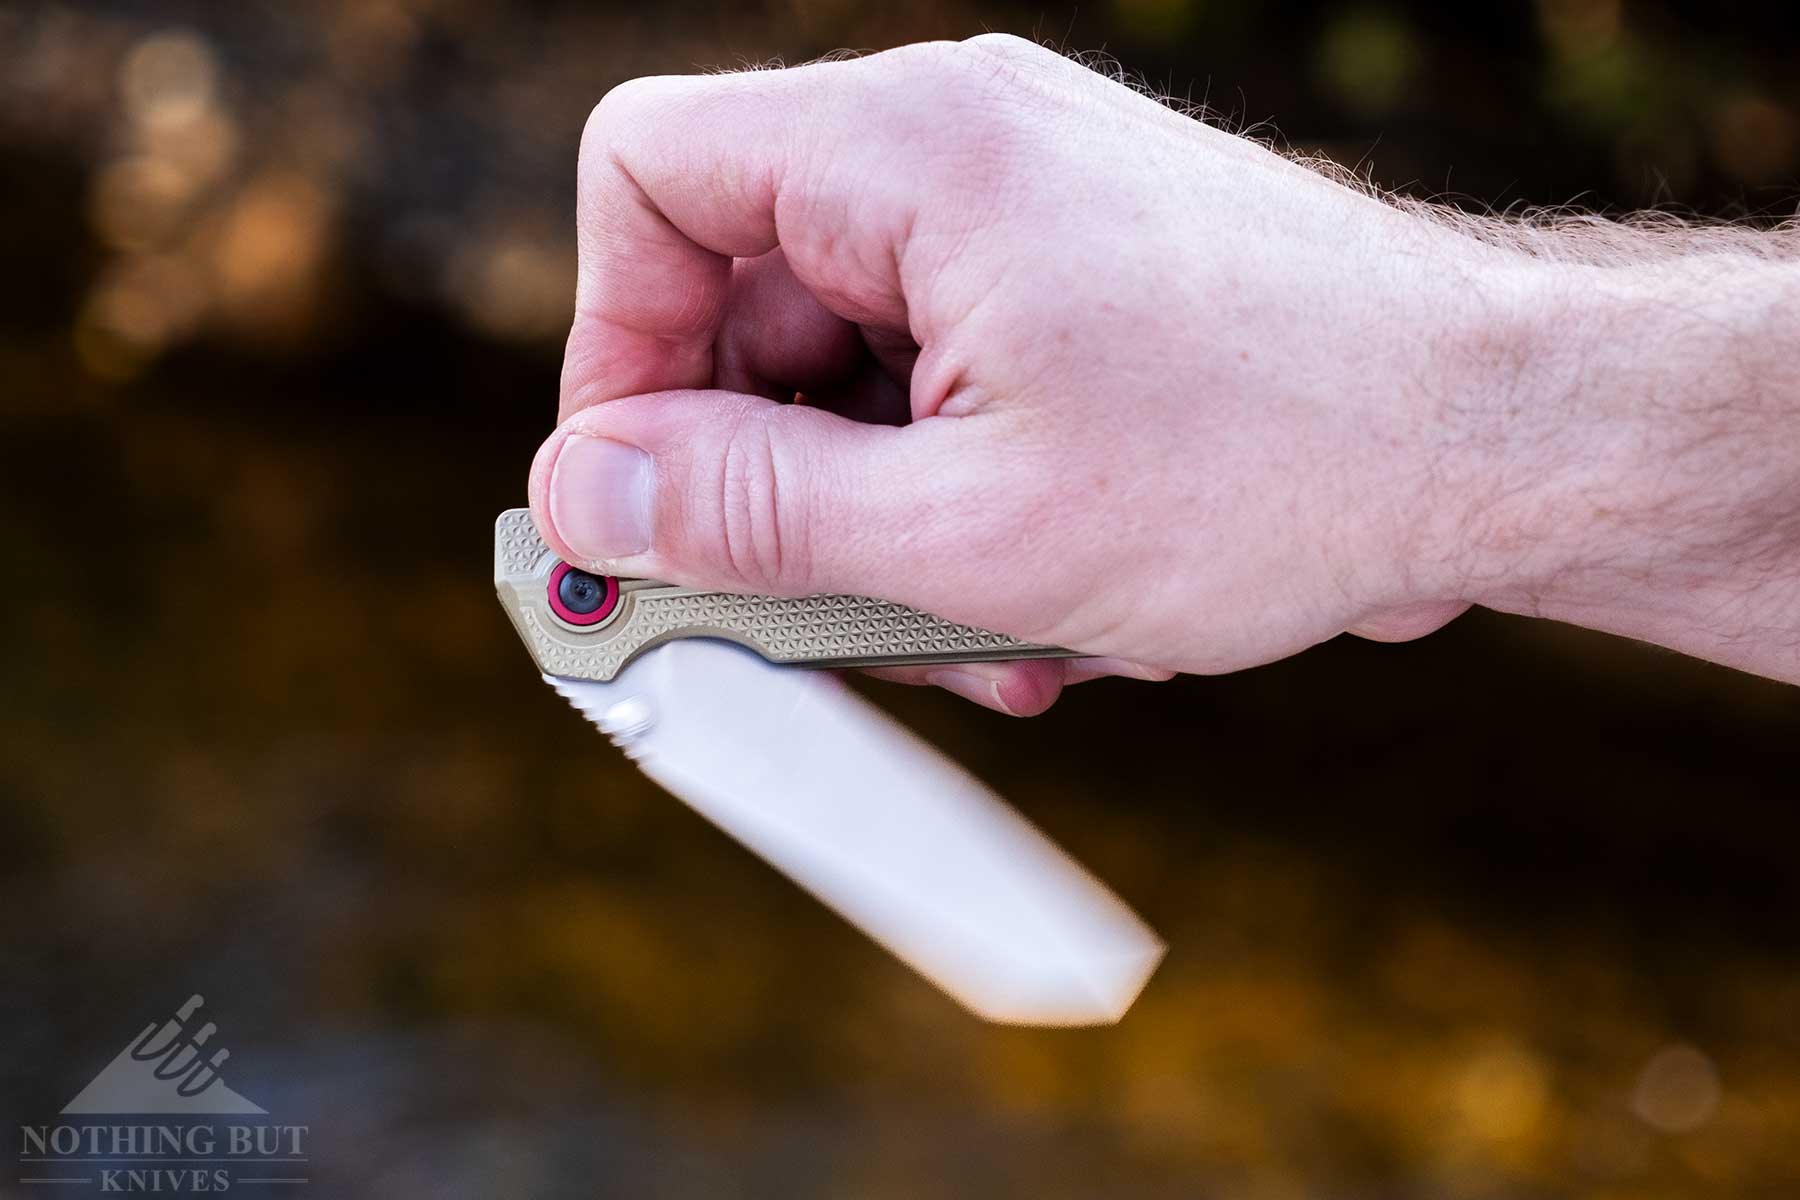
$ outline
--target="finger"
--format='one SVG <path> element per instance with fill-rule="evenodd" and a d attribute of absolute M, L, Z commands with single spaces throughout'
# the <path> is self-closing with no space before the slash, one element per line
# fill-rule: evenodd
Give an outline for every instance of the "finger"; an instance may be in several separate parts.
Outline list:
<path fill-rule="evenodd" d="M 794 276 L 780 250 L 756 258 L 736 260 L 732 268 L 726 305 L 715 341 L 712 387 L 777 400 L 791 399 L 796 392 L 815 393 L 846 386 L 870 360 L 856 326 L 830 312 Z"/>
<path fill-rule="evenodd" d="M 860 60 L 736 74 L 642 78 L 617 87 L 598 104 L 584 131 L 578 173 L 578 274 L 576 316 L 565 357 L 562 414 L 623 395 L 706 386 L 713 376 L 713 348 L 729 290 L 732 258 L 756 258 L 781 245 L 797 277 L 836 315 L 860 323 L 904 331 L 908 319 L 899 279 L 900 246 L 908 239 L 918 179 L 892 169 L 894 147 L 930 132 L 905 99 L 914 89 L 880 86 L 896 69 L 896 56 L 918 58 L 917 47 Z"/>
<path fill-rule="evenodd" d="M 1036 467 L 1009 424 L 1022 418 L 1001 413 L 924 421 L 901 428 L 858 423 L 812 408 L 728 393 L 688 391 L 629 397 L 584 410 L 562 426 L 539 452 L 530 487 L 534 513 L 545 536 L 562 556 L 597 571 L 741 592 L 786 595 L 846 592 L 894 600 L 961 622 L 1040 641 L 1071 594 L 1065 563 L 1012 532 L 1030 526 L 1055 475 Z"/>
<path fill-rule="evenodd" d="M 1175 672 L 1111 657 L 1089 657 L 1068 659 L 1021 660 L 984 663 L 919 665 L 865 668 L 863 673 L 885 681 L 918 686 L 937 686 L 996 711 L 1018 716 L 1034 716 L 1050 708 L 1064 687 L 1101 678 L 1120 677 L 1161 683 L 1173 677 Z"/>
<path fill-rule="evenodd" d="M 914 685 L 937 686 L 989 709 L 1012 716 L 1033 716 L 1041 714 L 1054 704 L 1065 683 L 1065 661 L 1052 659 L 930 665 L 866 669 L 866 675 L 886 681 Z"/>
<path fill-rule="evenodd" d="M 1380 610 L 1368 614 L 1345 631 L 1359 637 L 1380 642 L 1404 642 L 1423 637 L 1446 625 L 1467 611 L 1471 604 L 1461 601 L 1440 601 Z"/>
<path fill-rule="evenodd" d="M 1174 677 L 1175 671 L 1112 657 L 1096 656 L 1066 660 L 1065 684 L 1072 685 L 1102 678 L 1118 677 L 1148 682 L 1164 682 Z"/>

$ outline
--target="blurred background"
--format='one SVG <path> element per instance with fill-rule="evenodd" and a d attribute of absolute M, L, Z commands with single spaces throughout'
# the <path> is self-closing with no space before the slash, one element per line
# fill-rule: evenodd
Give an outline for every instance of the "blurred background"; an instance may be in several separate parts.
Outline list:
<path fill-rule="evenodd" d="M 1099 0 L 1078 7 L 958 0 L 623 4 L 430 0 L 156 4 L 9 2 L 0 14 L 0 540 L 11 563 L 0 606 L 0 1124 L 47 1120 L 131 1035 L 200 990 L 232 1051 L 230 1084 L 311 1133 L 315 1196 L 1438 1197 L 1790 1197 L 1800 1190 L 1800 692 L 1617 640 L 1477 612 L 1418 645 L 1336 643 L 1233 678 L 1083 685 L 1041 720 L 1012 722 L 942 695 L 871 684 L 868 692 L 993 783 L 1143 912 L 1172 947 L 1138 1006 L 1115 1030 L 1035 1033 L 979 1025 L 633 771 L 536 678 L 490 589 L 491 517 L 522 500 L 528 458 L 551 424 L 573 280 L 572 167 L 588 108 L 621 79 L 1001 30 L 1113 54 L 1152 85 L 1405 190 L 1483 209 L 1561 203 L 1747 217 L 1792 215 L 1800 185 L 1800 9 L 1784 0 L 1510 0 L 1488 4 Z"/>

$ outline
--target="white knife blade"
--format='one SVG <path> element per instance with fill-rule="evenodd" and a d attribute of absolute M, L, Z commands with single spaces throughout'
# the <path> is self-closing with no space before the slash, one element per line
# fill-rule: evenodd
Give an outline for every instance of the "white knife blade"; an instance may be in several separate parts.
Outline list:
<path fill-rule="evenodd" d="M 893 603 L 852 596 L 777 598 L 707 592 L 650 581 L 590 575 L 558 560 L 525 509 L 500 513 L 495 526 L 495 590 L 541 673 L 658 781 L 978 1014 L 1005 1023 L 1076 1025 L 1115 1021 L 1127 1009 L 1164 953 L 1162 943 L 1130 910 L 981 783 L 825 673 L 804 666 L 974 661 L 1071 653 L 952 623 Z"/>
<path fill-rule="evenodd" d="M 976 779 L 825 673 L 772 665 L 739 645 L 687 637 L 641 653 L 608 682 L 544 677 L 627 752 L 648 775 L 782 871 L 975 1013 L 992 1021 L 1037 1025 L 1085 1025 L 1114 1022 L 1127 1010 L 1163 955 L 1163 943 L 1123 903 Z"/>

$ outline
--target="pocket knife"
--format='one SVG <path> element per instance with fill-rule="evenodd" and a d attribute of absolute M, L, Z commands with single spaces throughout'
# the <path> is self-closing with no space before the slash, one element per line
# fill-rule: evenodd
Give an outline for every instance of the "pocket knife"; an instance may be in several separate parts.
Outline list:
<path fill-rule="evenodd" d="M 560 560 L 538 534 L 527 509 L 501 513 L 495 527 L 495 582 L 499 598 L 544 678 L 653 778 L 977 1014 L 1000 1023 L 1083 1026 L 1116 1021 L 1130 1005 L 1163 955 L 1163 943 L 1129 908 L 980 782 L 826 672 L 795 668 L 941 663 L 1068 655 L 1067 651 L 954 624 L 893 603 L 845 595 L 786 599 L 703 591 L 650 581 L 592 575 Z"/>

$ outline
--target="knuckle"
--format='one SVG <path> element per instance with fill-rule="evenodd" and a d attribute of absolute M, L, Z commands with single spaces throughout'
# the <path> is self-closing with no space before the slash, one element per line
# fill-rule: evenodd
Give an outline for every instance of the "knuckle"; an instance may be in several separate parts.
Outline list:
<path fill-rule="evenodd" d="M 808 569 L 802 506 L 784 502 L 782 484 L 797 488 L 804 478 L 790 454 L 784 454 L 767 413 L 749 413 L 736 421 L 728 434 L 717 484 L 719 551 L 723 565 L 736 578 L 754 589 L 778 593 L 804 590 Z"/>
<path fill-rule="evenodd" d="M 998 99 L 1013 87 L 1025 58 L 1021 51 L 1007 47 L 1010 43 L 1034 51 L 1040 48 L 1008 35 L 985 35 L 962 42 L 931 42 L 904 47 L 892 52 L 888 82 L 916 96 L 922 89 L 940 102 L 978 111 L 993 107 Z"/>
<path fill-rule="evenodd" d="M 863 79 L 863 103 L 873 110 L 907 114 L 894 117 L 890 128 L 904 133 L 913 152 L 921 142 L 934 148 L 926 167 L 951 194 L 981 193 L 1002 185 L 1016 169 L 1039 154 L 1043 138 L 1055 135 L 1052 127 L 1066 87 L 1051 68 L 1061 57 L 1032 42 L 1009 35 L 989 34 L 959 42 L 930 42 L 901 47 L 865 61 L 873 68 Z"/>
<path fill-rule="evenodd" d="M 871 137 L 883 147 L 882 158 L 903 157 L 911 165 L 914 184 L 937 210 L 960 199 L 985 194 L 999 182 L 1000 167 L 1013 160 L 1008 111 L 1018 105 L 1007 99 L 1005 82 L 996 78 L 995 61 L 956 42 L 934 42 L 898 48 L 866 61 L 880 66 L 857 81 L 856 107 L 880 116 L 870 127 Z M 870 156 L 870 170 L 882 170 L 878 156 Z"/>
<path fill-rule="evenodd" d="M 984 79 L 1013 91 L 1053 85 L 1070 63 L 1063 56 L 1039 44 L 1014 35 L 994 33 L 980 35 L 960 44 L 972 70 Z"/>
<path fill-rule="evenodd" d="M 654 77 L 638 77 L 614 85 L 601 98 L 591 111 L 584 128 L 583 139 L 584 146 L 591 142 L 603 142 L 623 128 L 629 126 L 647 93 L 654 84 Z"/>
<path fill-rule="evenodd" d="M 1013 59 L 1034 57 L 1049 53 L 1045 48 L 1036 43 L 1013 34 L 1001 32 L 989 32 L 965 39 L 960 45 L 979 52 Z"/>
<path fill-rule="evenodd" d="M 654 123 L 657 107 L 667 105 L 679 92 L 680 78 L 667 76 L 643 76 L 624 81 L 610 88 L 592 108 L 584 125 L 579 145 L 578 175 L 584 182 L 635 142 L 641 142 Z"/>
<path fill-rule="evenodd" d="M 941 80 L 955 75 L 966 63 L 967 56 L 960 43 L 939 41 L 903 45 L 864 61 L 870 68 L 885 67 L 887 76 L 897 82 L 911 81 L 914 87 L 922 80 Z"/>
<path fill-rule="evenodd" d="M 991 157 L 1003 160 L 1035 155 L 1040 141 L 1055 124 L 1055 116 L 1066 102 L 1063 84 L 1054 75 L 1045 59 L 1061 61 L 1055 54 L 1034 43 L 1009 35 L 991 34 L 955 44 L 956 58 L 954 78 L 940 85 L 946 101 L 958 110 L 958 125 L 974 132 Z"/>
<path fill-rule="evenodd" d="M 643 81 L 634 79 L 611 88 L 591 110 L 585 123 L 579 144 L 577 170 L 577 186 L 582 197 L 588 197 L 602 185 L 618 148 L 634 118 L 630 115 L 637 105 L 635 97 L 642 90 L 640 86 Z"/>

